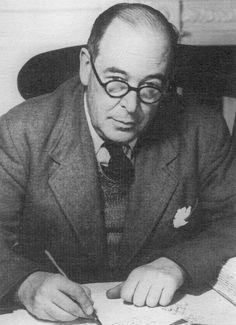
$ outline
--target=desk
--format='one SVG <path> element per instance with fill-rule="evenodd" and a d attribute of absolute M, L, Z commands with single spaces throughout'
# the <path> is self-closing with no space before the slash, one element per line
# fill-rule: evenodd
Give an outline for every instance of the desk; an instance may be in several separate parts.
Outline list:
<path fill-rule="evenodd" d="M 199 295 L 190 295 L 188 294 L 183 296 L 173 304 L 165 308 L 161 307 L 152 308 L 144 307 L 137 307 L 123 303 L 121 299 L 114 300 L 106 299 L 105 291 L 115 285 L 115 283 L 98 283 L 87 285 L 90 287 L 97 311 L 97 313 L 104 325 L 139 325 L 168 325 L 180 318 L 184 317 L 191 320 L 201 322 L 202 324 L 213 325 L 236 325 L 236 307 L 219 295 L 215 291 L 211 290 Z M 11 314 L 1 315 L 0 318 L 0 325 L 29 325 L 58 324 L 56 323 L 44 322 L 36 320 L 25 311 L 23 310 L 18 310 Z M 93 324 L 82 321 L 80 323 L 79 321 L 66 323 L 71 325 L 84 324 Z"/>

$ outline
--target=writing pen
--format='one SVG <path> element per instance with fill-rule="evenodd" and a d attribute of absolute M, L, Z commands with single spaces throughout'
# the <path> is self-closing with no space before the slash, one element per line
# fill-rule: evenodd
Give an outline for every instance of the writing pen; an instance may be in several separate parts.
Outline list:
<path fill-rule="evenodd" d="M 49 259 L 61 275 L 68 279 L 69 279 L 67 275 L 65 273 L 60 267 L 55 260 L 48 250 L 45 250 L 45 253 Z M 99 325 L 103 325 L 102 324 L 97 315 L 95 311 L 92 314 L 92 318 L 94 322 L 95 322 Z"/>

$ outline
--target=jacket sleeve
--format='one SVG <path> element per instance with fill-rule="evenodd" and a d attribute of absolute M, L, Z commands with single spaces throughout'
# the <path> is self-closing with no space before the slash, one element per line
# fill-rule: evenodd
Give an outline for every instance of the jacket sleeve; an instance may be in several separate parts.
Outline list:
<path fill-rule="evenodd" d="M 38 270 L 44 270 L 43 266 L 33 262 L 20 255 L 14 254 L 14 246 L 16 246 L 18 241 L 18 233 L 19 221 L 22 215 L 24 195 L 27 182 L 29 167 L 26 163 L 27 150 L 25 153 L 25 157 L 19 154 L 19 148 L 15 146 L 8 126 L 6 117 L 2 116 L 0 119 L 0 304 L 4 301 L 3 297 L 5 297 L 9 292 L 26 278 L 30 274 Z M 21 140 L 22 143 L 26 146 L 26 141 Z M 19 137 L 21 133 L 19 129 Z"/>
<path fill-rule="evenodd" d="M 201 218 L 206 226 L 203 231 L 190 239 L 175 246 L 169 248 L 163 251 L 163 255 L 173 260 L 187 271 L 194 287 L 210 280 L 215 280 L 223 264 L 230 258 L 236 255 L 236 162 L 232 153 L 229 133 L 223 118 L 215 118 L 212 126 L 199 133 L 198 144 L 199 168 L 199 179 L 197 180 L 199 184 L 199 205 L 201 213 Z"/>

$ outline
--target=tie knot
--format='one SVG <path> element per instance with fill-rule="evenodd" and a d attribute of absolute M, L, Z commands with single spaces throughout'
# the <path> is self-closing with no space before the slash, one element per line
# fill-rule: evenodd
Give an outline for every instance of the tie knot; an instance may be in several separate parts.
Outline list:
<path fill-rule="evenodd" d="M 122 183 L 126 183 L 126 185 L 130 185 L 133 181 L 134 177 L 134 169 L 132 164 L 130 160 L 126 155 L 123 150 L 122 146 L 113 142 L 105 142 L 103 145 L 108 151 L 110 155 L 110 160 L 107 168 L 103 168 L 103 170 L 107 176 L 114 180 Z"/>
<path fill-rule="evenodd" d="M 120 159 L 125 155 L 123 150 L 122 146 L 116 143 L 112 142 L 104 142 L 103 146 L 107 149 L 111 157 L 112 158 L 116 159 Z"/>

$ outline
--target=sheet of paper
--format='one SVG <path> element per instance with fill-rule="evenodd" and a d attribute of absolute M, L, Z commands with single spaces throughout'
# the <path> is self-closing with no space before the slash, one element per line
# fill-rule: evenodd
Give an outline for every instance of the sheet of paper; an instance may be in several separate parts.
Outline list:
<path fill-rule="evenodd" d="M 236 308 L 229 302 L 213 290 L 208 291 L 202 294 L 196 293 L 192 295 L 177 296 L 177 300 L 170 306 L 164 308 L 162 307 L 151 308 L 145 307 L 136 307 L 125 303 L 120 299 L 111 300 L 106 298 L 106 290 L 115 285 L 115 283 L 97 283 L 97 284 L 88 284 L 92 292 L 92 296 L 95 302 L 95 307 L 98 315 L 103 324 L 104 325 L 168 325 L 181 318 L 187 319 L 190 322 L 209 325 L 236 325 Z M 53 324 L 51 323 L 37 320 L 23 310 L 19 310 L 11 314 L 0 315 L 0 325 L 40 325 Z M 80 325 L 78 324 L 90 325 L 95 324 L 84 320 L 77 320 L 66 324 L 71 325 Z M 63 323 L 52 323 L 60 325 Z"/>
<path fill-rule="evenodd" d="M 107 289 L 115 285 L 114 283 L 107 283 L 105 284 L 94 284 L 90 285 L 95 301 L 95 306 L 97 306 L 98 314 L 104 322 L 104 325 L 108 325 L 115 324 L 114 315 L 118 315 L 116 320 L 121 319 L 122 323 L 119 325 L 141 325 L 151 324 L 155 325 L 170 324 L 175 321 L 171 317 L 176 316 L 175 320 L 182 318 L 188 320 L 190 324 L 195 323 L 207 325 L 236 325 L 236 308 L 228 301 L 213 290 L 209 290 L 203 293 L 197 290 L 191 294 L 187 294 L 177 293 L 173 302 L 170 306 L 153 308 L 143 307 L 139 308 L 131 305 L 126 305 L 120 300 L 112 300 L 106 299 L 105 292 Z M 113 311 L 109 316 L 109 309 Z M 139 324 L 137 324 L 136 319 L 139 319 Z M 146 322 L 149 316 L 149 323 Z M 108 310 L 103 311 L 106 307 Z"/>
<path fill-rule="evenodd" d="M 172 313 L 175 313 L 179 315 L 193 323 L 203 324 L 208 325 L 236 325 L 236 310 L 235 306 L 213 290 L 209 290 L 203 293 L 196 290 L 193 294 L 187 294 L 181 297 L 181 299 L 177 299 L 177 302 L 164 308 Z"/>
<path fill-rule="evenodd" d="M 106 299 L 106 292 L 103 285 L 101 286 L 101 290 L 99 290 L 99 285 L 98 283 L 94 289 L 94 285 L 90 286 L 93 293 L 93 298 L 95 302 L 95 307 L 97 311 L 97 314 L 103 325 L 168 325 L 180 318 L 182 318 L 178 315 L 174 315 L 168 311 L 164 310 L 160 307 L 153 308 L 145 307 L 137 307 L 130 304 L 125 303 L 120 299 Z M 106 284 L 106 290 L 110 287 L 114 286 L 114 284 Z"/>
<path fill-rule="evenodd" d="M 218 292 L 228 299 L 236 306 L 236 257 L 229 259 L 222 268 L 218 276 L 217 282 L 213 285 L 213 288 Z"/>
<path fill-rule="evenodd" d="M 121 299 L 116 299 L 112 300 L 106 298 L 106 290 L 116 284 L 110 283 L 103 284 L 92 284 L 88 285 L 92 291 L 92 295 L 97 313 L 103 325 L 168 325 L 181 318 L 179 315 L 175 315 L 159 307 L 155 308 L 142 307 L 140 308 L 129 304 L 125 304 Z M 18 310 L 11 314 L 3 315 L 0 316 L 0 325 L 45 325 L 50 323 L 37 320 L 23 310 Z M 77 321 L 66 323 L 69 325 L 89 324 L 94 325 L 94 323 L 83 320 L 77 320 Z"/>

